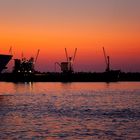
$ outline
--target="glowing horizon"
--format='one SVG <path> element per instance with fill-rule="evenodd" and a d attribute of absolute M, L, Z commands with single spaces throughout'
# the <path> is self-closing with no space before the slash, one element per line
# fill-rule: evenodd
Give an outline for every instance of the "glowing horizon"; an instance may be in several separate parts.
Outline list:
<path fill-rule="evenodd" d="M 0 32 L 1 30 L 0 39 L 0 53 L 4 53 L 8 52 L 9 47 L 13 45 L 13 50 L 14 58 L 19 58 L 24 51 L 25 57 L 35 56 L 38 49 L 41 49 L 36 68 L 41 71 L 54 71 L 54 64 L 56 61 L 60 62 L 65 60 L 65 55 L 64 48 L 67 48 L 70 55 L 73 55 L 74 48 L 78 48 L 78 50 L 75 62 L 75 71 L 105 71 L 105 66 L 102 48 L 104 46 L 108 55 L 110 55 L 111 59 L 111 65 L 112 69 L 119 69 L 123 71 L 132 71 L 136 72 L 140 71 L 140 65 L 139 61 L 140 57 L 140 38 L 139 40 L 140 32 L 140 27 L 139 29 L 140 21 L 140 0 L 131 1 L 133 0 L 120 0 L 116 1 L 108 0 L 62 0 L 26 0 L 22 1 L 10 0 L 6 0 L 1 2 L 0 3 Z"/>

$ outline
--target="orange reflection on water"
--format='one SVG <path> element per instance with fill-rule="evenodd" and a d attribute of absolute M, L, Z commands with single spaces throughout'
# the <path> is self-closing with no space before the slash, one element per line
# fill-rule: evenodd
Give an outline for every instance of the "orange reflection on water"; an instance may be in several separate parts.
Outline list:
<path fill-rule="evenodd" d="M 139 126 L 140 122 L 139 118 L 140 96 L 139 92 L 140 82 L 134 83 L 136 82 L 124 83 L 125 82 L 117 83 L 43 83 L 0 83 L 0 139 L 65 139 L 99 139 L 103 140 L 124 138 L 131 139 L 139 139 Z"/>

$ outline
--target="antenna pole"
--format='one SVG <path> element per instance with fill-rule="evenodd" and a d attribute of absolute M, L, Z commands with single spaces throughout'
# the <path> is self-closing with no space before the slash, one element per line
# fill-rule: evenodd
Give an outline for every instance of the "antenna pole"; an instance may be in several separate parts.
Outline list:
<path fill-rule="evenodd" d="M 35 64 L 37 60 L 40 52 L 40 50 L 38 48 L 37 54 L 35 60 Z"/>
<path fill-rule="evenodd" d="M 67 50 L 65 47 L 65 52 L 67 61 L 70 61 L 68 59 L 68 55 Z"/>
<path fill-rule="evenodd" d="M 12 46 L 10 46 L 9 52 L 12 56 Z"/>
<path fill-rule="evenodd" d="M 106 71 L 110 71 L 110 58 L 111 57 L 107 56 L 107 62 L 108 60 L 107 65 L 107 67 Z"/>
<path fill-rule="evenodd" d="M 77 48 L 75 48 L 75 50 L 73 58 L 73 63 L 74 61 L 76 56 L 77 50 Z"/>
<path fill-rule="evenodd" d="M 106 53 L 104 48 L 103 46 L 103 50 L 105 61 L 106 65 L 108 65 L 108 63 Z"/>

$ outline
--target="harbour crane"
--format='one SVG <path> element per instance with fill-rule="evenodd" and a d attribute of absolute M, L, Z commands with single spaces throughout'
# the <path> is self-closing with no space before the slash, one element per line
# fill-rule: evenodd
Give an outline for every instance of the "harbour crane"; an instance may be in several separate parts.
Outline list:
<path fill-rule="evenodd" d="M 62 69 L 60 70 L 64 73 L 73 73 L 74 71 L 73 64 L 75 60 L 77 51 L 77 48 L 75 48 L 74 55 L 72 56 L 68 56 L 68 53 L 66 47 L 65 49 L 66 61 L 64 62 L 58 63 L 57 61 L 55 64 L 55 71 L 56 69 L 56 65 L 57 65 Z"/>
<path fill-rule="evenodd" d="M 103 51 L 105 60 L 106 66 L 106 72 L 109 72 L 110 70 L 110 57 L 106 55 L 106 53 L 104 48 L 103 46 Z"/>
<path fill-rule="evenodd" d="M 34 74 L 35 72 L 35 65 L 37 61 L 39 54 L 40 51 L 39 48 L 36 55 L 34 59 L 34 57 L 29 57 L 31 58 L 27 59 L 23 56 L 23 52 L 21 57 L 23 58 L 19 59 L 14 59 L 15 63 L 13 72 L 18 73 L 20 73 L 25 74 L 23 73 L 30 74 Z"/>
<path fill-rule="evenodd" d="M 103 46 L 103 51 L 106 65 L 106 69 L 104 73 L 104 79 L 109 82 L 110 81 L 117 81 L 119 78 L 121 70 L 120 72 L 120 70 L 116 70 L 110 69 L 110 57 L 106 55 L 105 49 Z"/>

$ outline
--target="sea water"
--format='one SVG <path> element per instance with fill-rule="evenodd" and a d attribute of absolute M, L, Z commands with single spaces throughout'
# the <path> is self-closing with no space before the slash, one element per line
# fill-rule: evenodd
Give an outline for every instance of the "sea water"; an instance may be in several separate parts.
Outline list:
<path fill-rule="evenodd" d="M 42 83 L 11 83 L 1 82 L 0 85 L 0 140 L 21 140 L 19 139 L 28 140 L 69 140 L 126 140 L 140 140 L 140 82 L 128 82 L 106 83 L 87 83 Z"/>

